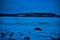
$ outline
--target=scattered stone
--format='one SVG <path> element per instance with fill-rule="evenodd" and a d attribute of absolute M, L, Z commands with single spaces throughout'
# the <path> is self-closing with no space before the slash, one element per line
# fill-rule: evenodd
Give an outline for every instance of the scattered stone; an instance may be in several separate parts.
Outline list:
<path fill-rule="evenodd" d="M 38 27 L 36 27 L 35 30 L 38 31 L 42 31 L 42 29 Z"/>
<path fill-rule="evenodd" d="M 14 33 L 11 33 L 10 36 L 13 36 Z"/>
<path fill-rule="evenodd" d="M 30 38 L 28 37 L 26 37 L 22 40 L 30 40 Z"/>
<path fill-rule="evenodd" d="M 3 31 L 1 34 L 2 35 L 1 37 L 2 39 L 5 35 Z"/>

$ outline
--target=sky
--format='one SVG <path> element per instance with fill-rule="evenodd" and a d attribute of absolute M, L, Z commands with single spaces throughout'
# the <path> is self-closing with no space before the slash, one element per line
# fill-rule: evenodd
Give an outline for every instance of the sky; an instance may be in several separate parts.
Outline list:
<path fill-rule="evenodd" d="M 23 13 L 30 12 L 34 12 L 47 13 L 51 13 L 60 14 L 59 2 L 60 2 L 59 0 L 1 0 L 1 4 L 0 5 L 1 5 L 0 9 L 0 13 L 10 13 L 8 14 L 15 13 Z"/>

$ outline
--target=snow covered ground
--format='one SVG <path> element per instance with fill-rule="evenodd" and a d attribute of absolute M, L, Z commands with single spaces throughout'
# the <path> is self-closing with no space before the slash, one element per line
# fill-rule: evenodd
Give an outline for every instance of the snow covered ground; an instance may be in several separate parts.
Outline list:
<path fill-rule="evenodd" d="M 46 17 L 47 18 L 41 17 L 0 17 L 1 21 L 0 19 L 0 39 L 3 40 L 3 39 L 6 40 L 59 40 L 60 36 L 60 31 L 59 33 L 60 27 L 60 18 L 56 18 L 52 17 L 54 18 Z"/>

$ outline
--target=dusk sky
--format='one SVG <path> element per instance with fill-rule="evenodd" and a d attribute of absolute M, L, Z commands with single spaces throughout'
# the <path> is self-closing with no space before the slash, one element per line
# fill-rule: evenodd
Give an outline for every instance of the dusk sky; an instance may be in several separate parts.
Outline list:
<path fill-rule="evenodd" d="M 59 10 L 60 10 L 59 5 L 59 0 L 2 0 L 1 3 L 0 13 L 19 13 L 23 12 L 21 13 L 30 12 L 36 12 L 49 13 L 54 13 L 59 14 L 60 13 Z"/>

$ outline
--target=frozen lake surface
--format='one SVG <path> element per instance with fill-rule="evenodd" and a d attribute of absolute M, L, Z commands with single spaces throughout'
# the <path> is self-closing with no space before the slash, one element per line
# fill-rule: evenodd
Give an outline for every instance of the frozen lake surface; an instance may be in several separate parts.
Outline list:
<path fill-rule="evenodd" d="M 19 40 L 58 40 L 59 37 L 60 39 L 60 31 L 59 33 L 60 27 L 60 18 L 56 18 L 52 17 L 54 18 L 50 17 L 52 18 L 48 17 L 0 17 L 1 21 L 0 19 L 0 31 L 1 31 L 3 32 L 0 32 L 0 35 L 1 35 L 0 38 L 1 40 L 5 39 L 3 40 L 9 40 L 7 39 L 14 40 L 12 39 Z M 4 36 L 2 35 L 1 34 L 5 34 Z M 2 38 L 1 39 L 1 37 L 2 37 Z"/>

